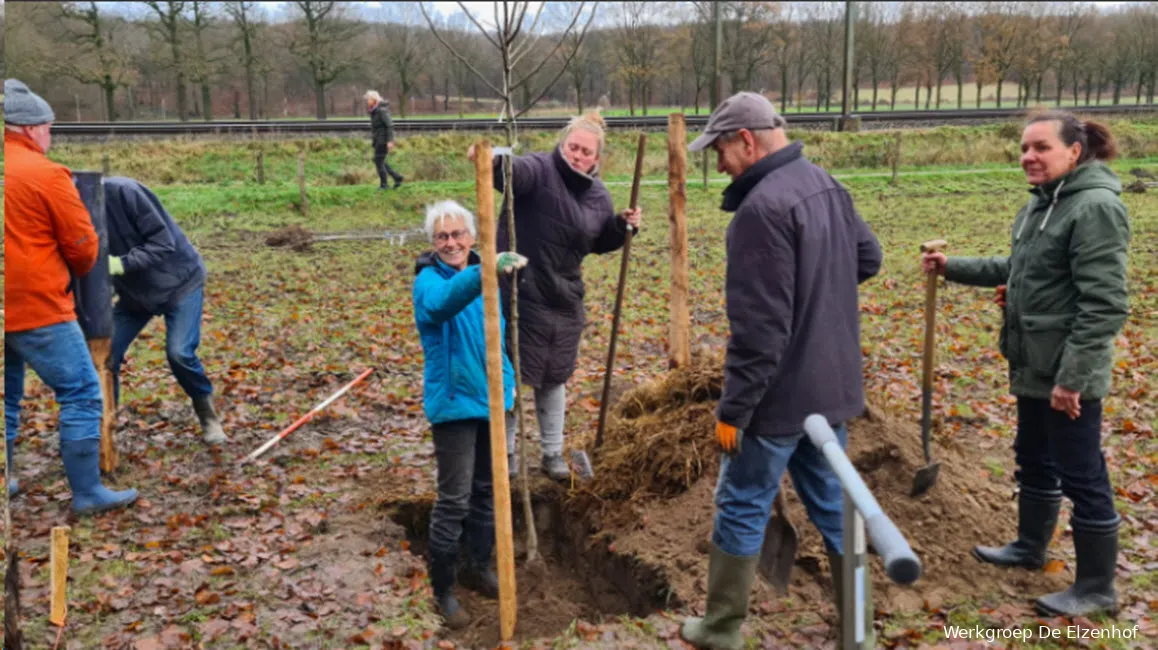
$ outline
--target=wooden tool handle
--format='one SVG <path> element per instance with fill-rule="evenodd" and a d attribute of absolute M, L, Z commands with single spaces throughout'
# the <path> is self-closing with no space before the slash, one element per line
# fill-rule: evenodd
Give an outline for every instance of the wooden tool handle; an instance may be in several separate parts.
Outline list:
<path fill-rule="evenodd" d="M 496 221 L 494 211 L 492 152 L 489 142 L 484 141 L 476 147 L 475 168 L 479 239 L 481 258 L 482 289 L 484 308 L 489 414 L 496 540 L 496 550 L 499 585 L 500 633 L 502 642 L 510 641 L 513 637 L 516 621 L 517 607 L 510 492 L 506 444 L 503 377 L 502 370 L 502 333 L 500 327 L 496 241 Z"/>
<path fill-rule="evenodd" d="M 613 312 L 613 321 L 610 335 L 608 357 L 600 406 L 600 410 L 594 447 L 598 450 L 603 443 L 607 410 L 609 405 L 611 380 L 613 372 L 616 352 L 616 345 L 629 258 L 633 229 L 628 226 L 625 238 L 618 281 L 616 299 Z M 647 133 L 641 133 L 639 138 L 630 203 L 631 208 L 637 208 Z"/>
<path fill-rule="evenodd" d="M 928 394 L 932 392 L 932 375 L 934 356 L 936 304 L 936 294 L 938 279 L 938 274 L 934 271 L 927 274 L 926 283 L 925 318 L 925 335 L 922 364 L 922 389 Z M 920 245 L 921 252 L 943 252 L 947 247 L 947 241 L 938 239 L 925 242 Z"/>

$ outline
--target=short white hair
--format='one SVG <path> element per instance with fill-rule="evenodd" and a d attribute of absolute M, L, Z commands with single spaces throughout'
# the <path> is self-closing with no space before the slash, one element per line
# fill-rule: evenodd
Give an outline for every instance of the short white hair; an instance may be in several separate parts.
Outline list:
<path fill-rule="evenodd" d="M 462 221 L 473 237 L 477 235 L 475 216 L 467 209 L 454 200 L 443 200 L 430 205 L 426 208 L 425 231 L 429 239 L 433 242 L 435 229 L 440 224 L 448 219 L 458 219 Z"/>
<path fill-rule="evenodd" d="M 371 100 L 377 103 L 381 103 L 382 99 L 381 95 L 375 90 L 369 90 L 365 93 L 364 98 L 366 100 Z"/>

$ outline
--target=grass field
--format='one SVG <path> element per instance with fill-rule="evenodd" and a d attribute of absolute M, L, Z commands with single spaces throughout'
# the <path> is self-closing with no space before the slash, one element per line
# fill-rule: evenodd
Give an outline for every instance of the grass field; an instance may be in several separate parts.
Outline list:
<path fill-rule="evenodd" d="M 384 485 L 427 489 L 433 479 L 428 435 L 420 404 L 421 354 L 409 301 L 414 257 L 427 247 L 422 241 L 319 243 L 303 254 L 264 246 L 264 231 L 296 223 L 316 232 L 418 228 L 424 204 L 445 197 L 475 205 L 465 161 L 451 155 L 466 148 L 466 136 L 406 137 L 393 160 L 409 180 L 399 191 L 375 193 L 363 143 L 338 140 L 266 143 L 267 185 L 251 183 L 253 143 L 109 144 L 113 167 L 150 183 L 204 255 L 209 271 L 201 354 L 221 396 L 221 410 L 235 444 L 218 457 L 203 451 L 182 394 L 165 365 L 163 327 L 154 321 L 130 351 L 118 438 L 126 458 L 115 484 L 141 488 L 144 502 L 134 510 L 74 523 L 68 647 L 222 648 L 425 647 L 441 638 L 419 563 L 374 509 Z M 1012 216 L 1028 197 L 1013 160 L 1008 127 L 906 133 L 901 176 L 891 182 L 885 134 L 807 134 L 806 153 L 826 163 L 848 187 L 886 252 L 882 273 L 861 288 L 867 391 L 877 405 L 906 418 L 917 419 L 923 284 L 917 265 L 918 243 L 944 236 L 958 255 L 993 255 L 1007 249 Z M 1119 626 L 1142 625 L 1142 643 L 1108 642 L 1106 648 L 1155 647 L 1158 598 L 1158 523 L 1153 505 L 1158 462 L 1158 192 L 1123 195 L 1132 216 L 1131 317 L 1118 340 L 1114 395 L 1106 400 L 1105 447 L 1124 523 Z M 935 410 L 938 417 L 968 416 L 954 435 L 958 443 L 991 449 L 984 469 L 994 482 L 1010 483 L 1013 412 L 1003 364 L 994 352 L 999 316 L 989 292 L 948 285 L 943 292 Z M 13 503 L 14 527 L 23 559 L 25 628 L 34 647 L 48 646 L 56 633 L 47 624 L 47 531 L 65 520 L 67 488 L 55 453 L 55 408 L 45 387 L 30 381 L 17 460 L 28 494 Z M 641 198 L 646 225 L 635 243 L 618 357 L 632 383 L 665 373 L 669 290 L 664 139 L 652 137 Z M 693 174 L 687 185 L 693 340 L 718 341 L 726 328 L 723 312 L 724 231 L 730 216 L 718 211 L 720 178 L 704 189 Z M 936 610 L 894 611 L 879 617 L 882 644 L 892 647 L 979 648 L 945 640 L 941 625 L 1038 626 L 1019 593 L 965 593 Z M 593 428 L 596 414 L 578 406 L 599 398 L 620 256 L 589 257 L 584 266 L 590 332 L 581 344 L 579 369 L 568 388 L 568 431 Z M 671 634 L 684 612 L 659 612 L 649 617 L 577 622 L 551 639 L 525 640 L 524 648 L 672 648 Z M 236 461 L 370 365 L 379 369 L 372 379 L 270 453 L 271 463 L 237 469 Z M 1128 183 L 1131 169 L 1156 166 L 1155 124 L 1120 125 L 1131 157 L 1113 165 Z M 607 169 L 616 206 L 627 203 L 630 135 L 615 135 Z M 773 617 L 750 617 L 747 647 L 795 647 Z M 310 151 L 310 216 L 298 214 L 292 172 L 299 143 Z M 64 143 L 52 155 L 73 166 L 99 168 L 101 148 Z M 1022 648 L 1085 647 L 1076 642 L 1024 644 Z M 550 136 L 527 136 L 527 149 L 549 146 Z M 1072 545 L 1060 542 L 1053 550 L 1072 566 Z M 946 522 L 969 534 L 970 522 Z"/>

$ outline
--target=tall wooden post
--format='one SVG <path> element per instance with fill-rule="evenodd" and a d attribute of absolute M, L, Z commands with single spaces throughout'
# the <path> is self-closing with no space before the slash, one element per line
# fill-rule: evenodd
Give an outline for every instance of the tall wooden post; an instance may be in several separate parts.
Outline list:
<path fill-rule="evenodd" d="M 513 637 L 516 622 L 517 606 L 510 490 L 506 443 L 503 376 L 502 369 L 502 338 L 498 289 L 492 150 L 488 140 L 476 145 L 475 167 L 478 226 L 484 308 L 492 472 L 496 534 L 496 551 L 499 583 L 500 639 L 506 646 Z"/>
<path fill-rule="evenodd" d="M 52 527 L 51 536 L 50 563 L 51 595 L 50 623 L 59 626 L 64 626 L 67 612 L 67 591 L 66 586 L 69 556 L 69 539 L 70 527 L 66 526 Z"/>
<path fill-rule="evenodd" d="M 669 366 L 673 368 L 687 365 L 690 361 L 690 333 L 688 244 L 685 209 L 686 203 L 686 180 L 687 162 L 685 117 L 682 113 L 671 113 L 668 120 L 668 183 L 671 262 L 671 303 L 669 345 Z"/>

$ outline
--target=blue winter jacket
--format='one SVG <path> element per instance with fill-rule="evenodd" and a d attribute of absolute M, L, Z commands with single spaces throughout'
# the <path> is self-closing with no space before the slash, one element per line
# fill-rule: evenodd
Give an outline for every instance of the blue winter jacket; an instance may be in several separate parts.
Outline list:
<path fill-rule="evenodd" d="M 432 250 L 418 257 L 416 264 L 416 277 L 413 290 L 414 313 L 424 352 L 424 408 L 427 419 L 433 424 L 468 419 L 489 419 L 485 328 L 479 256 L 471 251 L 467 267 L 461 271 L 444 264 Z M 507 354 L 505 337 L 503 337 L 503 359 L 504 411 L 512 408 L 514 400 L 514 371 Z M 500 311 L 500 332 L 505 327 Z"/>
<path fill-rule="evenodd" d="M 104 180 L 105 207 L 110 255 L 120 257 L 126 273 L 113 277 L 113 283 L 123 308 L 157 315 L 166 313 L 190 292 L 205 283 L 206 271 L 202 258 L 155 195 L 145 186 L 134 179 L 122 177 L 109 177 Z"/>

